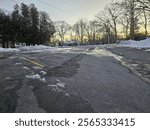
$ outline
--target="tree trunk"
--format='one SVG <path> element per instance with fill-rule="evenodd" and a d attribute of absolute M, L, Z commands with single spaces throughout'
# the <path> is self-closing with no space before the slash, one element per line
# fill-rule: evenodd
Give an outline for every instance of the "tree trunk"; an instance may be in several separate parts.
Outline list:
<path fill-rule="evenodd" d="M 9 42 L 7 40 L 6 44 L 6 48 L 9 48 Z"/>
<path fill-rule="evenodd" d="M 146 39 L 148 34 L 147 27 L 147 18 L 145 10 L 143 10 L 144 14 L 145 24 L 144 23 L 145 31 L 145 37 Z"/>
<path fill-rule="evenodd" d="M 134 10 L 135 12 L 134 5 L 134 1 L 131 1 L 131 3 L 130 7 L 131 5 L 130 14 L 131 19 L 130 24 L 130 37 L 133 41 L 135 37 L 135 20 L 134 16 L 135 18 Z"/>
<path fill-rule="evenodd" d="M 118 38 L 117 33 L 117 29 L 116 20 L 114 20 L 114 24 L 115 36 L 115 42 L 117 42 Z"/>
<path fill-rule="evenodd" d="M 2 38 L 2 47 L 5 48 L 5 42 Z"/>
<path fill-rule="evenodd" d="M 129 27 L 129 23 L 127 23 L 126 30 L 126 38 L 128 38 L 128 33 L 129 35 L 128 31 Z"/>

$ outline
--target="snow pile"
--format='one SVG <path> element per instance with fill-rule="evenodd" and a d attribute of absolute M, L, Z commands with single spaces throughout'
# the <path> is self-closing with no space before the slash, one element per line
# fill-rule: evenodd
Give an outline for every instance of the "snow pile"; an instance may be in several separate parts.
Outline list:
<path fill-rule="evenodd" d="M 34 46 L 24 46 L 17 48 L 22 52 L 41 52 L 45 51 L 56 52 L 62 50 L 60 48 L 47 46 L 41 45 L 36 45 Z"/>
<path fill-rule="evenodd" d="M 120 42 L 120 45 L 119 46 L 131 47 L 136 48 L 150 48 L 150 38 L 144 40 L 138 41 L 131 40 L 125 41 Z"/>
<path fill-rule="evenodd" d="M 36 45 L 34 46 L 21 46 L 16 49 L 17 48 L 9 48 L 5 49 L 7 48 L 1 48 L 0 46 L 0 52 L 14 52 L 29 53 L 43 52 L 48 51 L 46 52 L 56 53 L 61 51 L 62 53 L 62 51 L 66 52 L 64 51 L 69 52 L 67 51 L 71 49 L 67 47 L 63 48 L 53 47 L 41 45 Z"/>
<path fill-rule="evenodd" d="M 40 74 L 45 75 L 48 73 L 44 71 L 40 71 Z"/>
<path fill-rule="evenodd" d="M 19 52 L 19 49 L 11 48 L 1 48 L 0 46 L 0 52 Z"/>
<path fill-rule="evenodd" d="M 40 78 L 42 77 L 38 74 L 34 74 L 36 75 L 25 75 L 26 78 L 34 80 L 38 80 L 42 82 L 46 82 L 45 78 Z"/>
<path fill-rule="evenodd" d="M 70 96 L 69 93 L 66 92 L 65 87 L 66 84 L 61 81 L 58 79 L 56 79 L 57 83 L 55 84 L 51 84 L 46 87 L 50 88 L 52 91 L 56 92 L 61 93 L 68 97 Z"/>
<path fill-rule="evenodd" d="M 37 50 L 49 49 L 53 48 L 52 47 L 41 45 L 37 45 L 33 46 L 23 46 L 19 47 L 19 49 L 24 51 Z"/>
<path fill-rule="evenodd" d="M 148 49 L 144 51 L 149 52 L 150 52 L 150 49 Z"/>

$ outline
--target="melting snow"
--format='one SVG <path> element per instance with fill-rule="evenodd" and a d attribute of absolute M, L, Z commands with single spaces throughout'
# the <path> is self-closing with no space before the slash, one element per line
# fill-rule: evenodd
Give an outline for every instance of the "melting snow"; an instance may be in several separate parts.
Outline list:
<path fill-rule="evenodd" d="M 22 67 L 23 69 L 30 70 L 28 67 Z"/>
<path fill-rule="evenodd" d="M 149 52 L 150 52 L 150 49 L 148 49 L 144 51 Z"/>
<path fill-rule="evenodd" d="M 97 47 L 95 49 L 88 53 L 86 54 L 91 55 L 103 57 L 107 56 L 112 57 L 113 57 L 117 60 L 120 61 L 122 58 L 122 56 L 120 56 L 116 55 L 105 49 L 101 49 Z"/>
<path fill-rule="evenodd" d="M 55 80 L 59 83 L 56 84 L 58 87 L 65 88 L 65 83 L 62 82 L 58 79 Z"/>
<path fill-rule="evenodd" d="M 71 48 L 65 47 L 67 48 L 64 48 L 53 47 L 41 45 L 38 45 L 34 46 L 22 46 L 16 49 L 17 48 L 4 48 L 0 47 L 0 52 L 16 52 L 27 53 L 42 52 L 47 51 L 53 53 L 61 51 L 65 51 L 65 50 L 67 51 Z"/>
<path fill-rule="evenodd" d="M 57 83 L 58 81 L 59 83 L 48 85 L 48 89 L 49 87 L 52 91 L 60 93 L 60 92 L 64 94 L 65 96 L 69 97 L 69 92 L 68 94 L 65 90 L 65 83 L 63 83 L 58 79 L 56 79 Z"/>
<path fill-rule="evenodd" d="M 38 74 L 34 74 L 36 75 L 25 75 L 26 78 L 34 80 L 38 80 L 42 82 L 46 82 L 46 79 L 44 78 L 40 78 L 42 77 Z"/>
<path fill-rule="evenodd" d="M 56 87 L 58 85 L 51 84 L 53 85 L 48 85 L 48 87 Z"/>
<path fill-rule="evenodd" d="M 67 93 L 65 93 L 65 96 L 69 97 L 70 95 Z"/>
<path fill-rule="evenodd" d="M 64 88 L 65 88 L 65 83 L 57 83 L 56 85 L 59 87 Z"/>
<path fill-rule="evenodd" d="M 43 75 L 44 75 L 48 74 L 44 71 L 41 71 L 39 72 Z"/>
<path fill-rule="evenodd" d="M 16 63 L 13 65 L 21 65 L 23 63 Z"/>
<path fill-rule="evenodd" d="M 43 68 L 38 66 L 33 66 L 33 68 L 37 70 L 41 70 Z"/>
<path fill-rule="evenodd" d="M 0 52 L 19 52 L 20 50 L 19 49 L 11 48 L 1 48 L 0 46 Z"/>
<path fill-rule="evenodd" d="M 62 82 L 58 79 L 55 80 L 60 83 Z"/>

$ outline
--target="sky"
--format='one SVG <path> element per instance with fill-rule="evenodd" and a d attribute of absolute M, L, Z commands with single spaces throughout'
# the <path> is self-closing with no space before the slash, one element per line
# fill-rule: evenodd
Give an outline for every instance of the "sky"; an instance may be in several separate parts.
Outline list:
<path fill-rule="evenodd" d="M 92 20 L 96 14 L 104 8 L 106 4 L 110 3 L 113 0 L 0 0 L 0 7 L 1 9 L 5 9 L 9 11 L 12 11 L 13 9 L 13 7 L 16 3 L 20 5 L 20 3 L 30 4 L 33 3 L 35 4 L 39 11 L 46 11 L 50 16 L 53 21 L 59 21 L 63 20 L 72 25 L 76 23 L 76 21 L 80 19 L 81 18 L 85 18 L 88 20 Z"/>

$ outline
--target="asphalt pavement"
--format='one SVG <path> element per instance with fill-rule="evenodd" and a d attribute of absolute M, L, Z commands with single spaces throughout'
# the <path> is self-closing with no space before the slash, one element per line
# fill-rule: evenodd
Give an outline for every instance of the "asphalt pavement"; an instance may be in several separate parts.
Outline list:
<path fill-rule="evenodd" d="M 47 51 L 30 53 L 14 53 L 1 53 L 0 56 L 0 112 L 5 113 L 13 112 L 20 113 L 89 113 L 116 113 L 120 112 L 129 113 L 145 113 L 150 112 L 150 52 L 143 49 L 138 49 L 118 47 L 113 46 L 109 47 L 105 46 L 94 47 L 90 46 L 91 47 L 77 47 L 67 51 L 52 53 Z"/>

